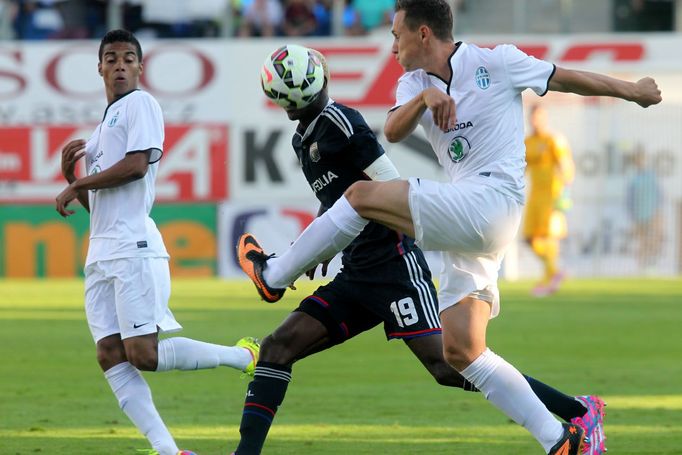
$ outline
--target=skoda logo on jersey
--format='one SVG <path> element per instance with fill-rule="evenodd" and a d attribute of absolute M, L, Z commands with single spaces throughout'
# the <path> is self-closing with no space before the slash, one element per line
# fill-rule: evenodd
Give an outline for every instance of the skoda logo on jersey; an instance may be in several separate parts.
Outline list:
<path fill-rule="evenodd" d="M 458 163 L 468 155 L 470 149 L 470 145 L 467 139 L 461 136 L 456 136 L 451 142 L 449 146 L 448 150 L 450 157 L 453 162 Z"/>
<path fill-rule="evenodd" d="M 110 127 L 112 127 L 116 124 L 119 117 L 119 112 L 118 110 L 110 120 L 109 119 L 108 126 Z"/>
<path fill-rule="evenodd" d="M 477 85 L 480 89 L 485 90 L 489 87 L 491 82 L 490 79 L 490 74 L 485 67 L 481 66 L 476 70 L 475 77 L 475 81 Z"/>
<path fill-rule="evenodd" d="M 320 159 L 320 153 L 319 151 L 317 142 L 315 142 L 311 144 L 309 151 L 309 155 L 312 162 L 318 162 Z"/>

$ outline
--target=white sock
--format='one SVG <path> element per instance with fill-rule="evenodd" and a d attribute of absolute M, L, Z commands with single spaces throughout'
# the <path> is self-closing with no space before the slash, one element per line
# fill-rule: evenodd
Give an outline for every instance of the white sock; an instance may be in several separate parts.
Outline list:
<path fill-rule="evenodd" d="M 522 375 L 510 364 L 487 348 L 479 357 L 460 373 L 483 393 L 485 398 L 516 422 L 524 427 L 534 436 L 547 452 L 556 444 L 563 435 L 563 428 L 561 424 L 547 409 L 534 393 Z"/>
<path fill-rule="evenodd" d="M 236 346 L 225 346 L 208 343 L 182 337 L 173 337 L 162 340 L 158 343 L 158 363 L 156 371 L 166 371 L 175 369 L 182 370 L 193 370 L 213 368 L 220 366 L 228 366 L 242 371 L 252 361 L 252 356 L 247 349 Z"/>
<path fill-rule="evenodd" d="M 331 208 L 322 215 L 314 220 L 301 234 L 295 242 L 280 256 L 269 259 L 263 274 L 264 278 L 268 285 L 274 288 L 284 288 L 295 281 L 298 277 L 314 266 L 332 257 L 350 244 L 362 231 L 369 221 L 359 216 L 344 195 L 335 202 Z"/>
<path fill-rule="evenodd" d="M 151 392 L 146 382 L 137 369 L 128 362 L 123 362 L 107 370 L 104 374 L 111 388 L 118 400 L 120 407 L 136 427 L 149 441 L 154 449 L 158 451 L 160 455 L 176 455 L 179 450 L 172 437 L 162 420 L 153 403 Z"/>

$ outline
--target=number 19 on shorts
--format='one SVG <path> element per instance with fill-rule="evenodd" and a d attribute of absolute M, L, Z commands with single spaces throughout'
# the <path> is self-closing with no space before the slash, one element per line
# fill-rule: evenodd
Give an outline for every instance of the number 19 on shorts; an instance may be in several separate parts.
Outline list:
<path fill-rule="evenodd" d="M 398 325 L 402 328 L 412 325 L 418 322 L 419 316 L 417 312 L 412 298 L 408 297 L 397 301 L 392 302 L 390 305 L 390 309 L 396 318 Z"/>

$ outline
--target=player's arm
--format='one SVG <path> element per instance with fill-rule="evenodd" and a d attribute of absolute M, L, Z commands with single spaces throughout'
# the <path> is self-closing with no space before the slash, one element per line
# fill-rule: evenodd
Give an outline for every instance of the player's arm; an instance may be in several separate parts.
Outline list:
<path fill-rule="evenodd" d="M 566 138 L 558 134 L 554 138 L 554 151 L 558 169 L 558 173 L 562 181 L 566 185 L 570 185 L 573 183 L 575 176 L 575 167 L 570 146 Z"/>
<path fill-rule="evenodd" d="M 146 174 L 151 154 L 151 150 L 132 152 L 127 153 L 124 158 L 109 168 L 101 172 L 84 177 L 75 181 L 73 185 L 76 190 L 87 190 L 113 188 L 143 178 Z"/>
<path fill-rule="evenodd" d="M 431 110 L 434 121 L 439 128 L 444 131 L 454 126 L 456 120 L 455 105 L 454 100 L 450 96 L 434 87 L 429 87 L 406 103 L 389 112 L 384 127 L 384 134 L 389 142 L 393 143 L 398 142 L 404 139 L 414 131 L 427 108 Z"/>
<path fill-rule="evenodd" d="M 573 93 L 585 96 L 606 96 L 615 97 L 634 102 L 643 107 L 660 103 L 662 99 L 661 92 L 653 78 L 647 77 L 641 79 L 636 82 L 631 82 L 592 72 L 572 70 L 556 67 L 556 71 L 548 83 L 548 90 Z"/>
<path fill-rule="evenodd" d="M 149 150 L 132 152 L 127 153 L 124 158 L 109 168 L 101 172 L 83 177 L 75 180 L 64 190 L 56 197 L 56 210 L 64 217 L 71 215 L 75 211 L 67 209 L 68 204 L 74 199 L 79 198 L 79 194 L 84 191 L 87 195 L 87 190 L 112 188 L 117 187 L 144 177 L 147 171 L 152 149 Z"/>
<path fill-rule="evenodd" d="M 69 142 L 62 150 L 61 165 L 62 174 L 69 184 L 71 184 L 77 180 L 75 173 L 75 167 L 78 160 L 85 156 L 85 140 L 80 139 Z M 82 206 L 89 212 L 89 203 L 87 190 L 77 191 L 76 197 Z"/>

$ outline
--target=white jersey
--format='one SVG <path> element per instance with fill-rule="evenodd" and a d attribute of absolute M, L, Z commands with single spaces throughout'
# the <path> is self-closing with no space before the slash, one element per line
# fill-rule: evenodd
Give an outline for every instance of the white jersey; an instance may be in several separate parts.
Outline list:
<path fill-rule="evenodd" d="M 450 59 L 452 74 L 450 81 L 445 81 L 421 69 L 406 73 L 399 80 L 396 95 L 396 105 L 393 109 L 408 102 L 427 88 L 435 87 L 450 95 L 455 100 L 457 125 L 444 133 L 434 123 L 431 111 L 427 109 L 419 122 L 452 183 L 478 174 L 490 176 L 489 182 L 522 203 L 524 199 L 524 179 L 525 161 L 524 128 L 521 94 L 526 88 L 531 88 L 540 96 L 547 91 L 549 78 L 554 74 L 554 65 L 527 55 L 512 45 L 500 45 L 493 49 L 481 48 L 471 44 L 460 43 Z"/>
<path fill-rule="evenodd" d="M 86 264 L 104 260 L 134 257 L 168 257 L 161 235 L 155 223 L 149 216 L 155 197 L 155 182 L 158 164 L 163 152 L 164 127 L 161 109 L 156 100 L 146 92 L 135 90 L 110 104 L 107 108 L 102 122 L 95 130 L 86 143 L 86 164 L 89 175 L 104 171 L 119 162 L 130 152 L 152 150 L 146 175 L 142 178 L 117 187 L 89 191 L 90 219 L 90 240 Z"/>

